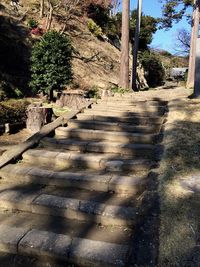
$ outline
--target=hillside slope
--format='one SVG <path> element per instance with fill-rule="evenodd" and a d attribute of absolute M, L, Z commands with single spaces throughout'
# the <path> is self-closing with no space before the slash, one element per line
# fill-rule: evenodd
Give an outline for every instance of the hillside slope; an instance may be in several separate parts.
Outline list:
<path fill-rule="evenodd" d="M 100 88 L 108 88 L 119 83 L 120 52 L 117 48 L 107 41 L 98 39 L 88 30 L 87 23 L 87 18 L 83 16 L 73 16 L 67 23 L 65 34 L 69 36 L 72 42 L 74 48 L 73 67 L 74 79 L 73 83 L 70 87 L 72 88 L 89 89 L 96 87 Z M 20 0 L 20 4 L 18 12 L 14 12 L 13 8 L 10 4 L 10 1 L 3 0 L 0 9 L 0 17 L 7 21 L 5 30 L 8 36 L 10 35 L 14 36 L 14 42 L 10 42 L 17 47 L 17 51 L 20 50 L 19 43 L 21 42 L 23 33 L 23 38 L 27 43 L 27 52 L 31 46 L 38 37 L 31 35 L 27 25 L 29 19 L 33 18 L 39 22 L 39 26 L 43 28 L 46 18 L 40 20 L 38 14 L 38 6 L 37 2 L 33 0 L 28 2 L 23 0 Z M 51 29 L 61 30 L 63 26 L 62 22 L 58 16 L 54 16 Z M 142 69 L 140 68 L 139 74 L 140 84 L 142 88 L 147 86 Z M 24 60 L 27 64 L 29 52 L 21 54 L 23 58 L 20 62 Z M 28 70 L 26 70 L 27 77 L 24 77 L 25 87 L 27 87 Z M 21 65 L 25 65 L 20 63 L 15 67 L 19 70 Z M 19 75 L 23 76 L 25 72 L 24 68 Z M 7 51 L 6 50 L 1 53 L 6 55 Z M 7 55 L 8 59 L 10 56 L 8 53 Z M 13 84 L 13 76 L 11 81 Z"/>

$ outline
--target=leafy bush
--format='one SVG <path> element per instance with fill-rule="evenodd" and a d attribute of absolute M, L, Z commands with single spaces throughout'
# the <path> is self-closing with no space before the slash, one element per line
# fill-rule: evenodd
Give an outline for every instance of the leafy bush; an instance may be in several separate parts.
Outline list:
<path fill-rule="evenodd" d="M 53 90 L 60 90 L 67 84 L 72 80 L 72 66 L 71 62 L 72 56 L 72 48 L 70 40 L 65 36 L 55 31 L 52 31 L 45 34 L 41 40 L 35 44 L 32 51 L 31 62 L 31 78 L 30 86 L 34 92 L 41 92 L 45 93 L 49 95 L 51 101 L 53 97 Z"/>
<path fill-rule="evenodd" d="M 108 25 L 110 18 L 109 14 L 109 10 L 110 10 L 108 5 L 103 5 L 92 3 L 87 7 L 87 16 L 91 19 L 99 26 L 102 28 L 105 28 L 107 24 Z"/>
<path fill-rule="evenodd" d="M 114 93 L 118 93 L 122 95 L 131 91 L 128 89 L 123 88 L 121 87 L 115 86 L 111 88 L 111 91 Z"/>
<path fill-rule="evenodd" d="M 29 29 L 33 29 L 38 27 L 38 22 L 32 18 L 28 20 L 28 27 Z"/>
<path fill-rule="evenodd" d="M 87 23 L 88 27 L 88 28 L 93 35 L 94 33 L 94 36 L 98 37 L 102 36 L 103 33 L 101 27 L 96 24 L 92 19 L 89 19 Z"/>
<path fill-rule="evenodd" d="M 148 51 L 144 51 L 141 55 L 140 53 L 140 60 L 145 71 L 145 77 L 149 86 L 152 87 L 154 87 L 162 85 L 164 81 L 165 77 L 165 71 L 161 61 L 159 57 L 155 54 Z"/>
<path fill-rule="evenodd" d="M 12 86 L 7 82 L 3 80 L 1 80 L 0 83 L 0 101 L 2 101 L 6 100 L 10 98 L 22 98 L 24 95 L 20 89 L 18 88 L 16 88 Z"/>
<path fill-rule="evenodd" d="M 29 102 L 25 100 L 18 100 L 10 99 L 10 100 L 2 102 L 0 102 L 0 120 L 1 124 L 8 123 L 12 123 L 21 122 L 26 120 L 26 111 L 27 107 L 29 104 Z"/>
<path fill-rule="evenodd" d="M 100 95 L 99 90 L 97 86 L 93 86 L 90 90 L 87 91 L 86 96 L 88 98 L 92 98 L 99 99 L 100 97 Z"/>

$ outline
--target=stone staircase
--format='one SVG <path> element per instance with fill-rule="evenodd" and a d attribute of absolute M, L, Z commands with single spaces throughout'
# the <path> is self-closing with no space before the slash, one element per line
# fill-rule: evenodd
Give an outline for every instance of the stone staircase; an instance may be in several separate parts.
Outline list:
<path fill-rule="evenodd" d="M 166 103 L 158 100 L 146 101 L 136 101 L 131 97 L 118 98 L 113 97 L 100 100 L 75 118 L 69 121 L 68 126 L 56 128 L 54 136 L 43 138 L 39 146 L 24 153 L 21 160 L 0 169 L 1 182 L 0 187 L 0 251 L 31 257 L 39 258 L 43 261 L 55 264 L 60 261 L 62 266 L 92 266 L 96 267 L 128 266 L 134 266 L 135 262 L 132 255 L 135 254 L 137 244 L 133 243 L 134 237 L 138 222 L 145 219 L 151 209 L 152 205 L 147 196 L 151 189 L 152 180 L 150 173 L 152 169 L 157 167 L 162 149 L 159 143 L 161 139 L 161 130 L 165 119 Z"/>

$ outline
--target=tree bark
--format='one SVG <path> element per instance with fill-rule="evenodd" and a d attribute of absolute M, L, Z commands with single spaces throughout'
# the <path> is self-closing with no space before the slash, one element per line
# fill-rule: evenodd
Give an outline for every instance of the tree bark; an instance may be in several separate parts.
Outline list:
<path fill-rule="evenodd" d="M 48 108 L 36 106 L 32 106 L 32 105 L 28 107 L 27 114 L 26 128 L 31 132 L 34 133 L 40 131 L 41 128 L 46 124 L 51 122 L 52 113 L 52 108 Z"/>
<path fill-rule="evenodd" d="M 49 31 L 51 29 L 51 25 L 53 16 L 53 7 L 50 1 L 48 1 L 49 3 L 49 13 L 47 17 L 47 22 L 46 31 Z"/>
<path fill-rule="evenodd" d="M 121 49 L 121 53 L 120 72 L 120 79 L 119 83 L 120 87 L 125 88 L 129 88 L 129 27 L 130 21 L 129 23 L 130 13 L 130 0 L 123 0 L 122 5 L 122 34 Z"/>
<path fill-rule="evenodd" d="M 44 14 L 44 0 L 40 0 L 40 18 L 43 18 Z"/>
<path fill-rule="evenodd" d="M 195 66 L 196 50 L 196 40 L 198 35 L 199 21 L 199 13 L 198 4 L 198 0 L 194 0 L 194 4 L 193 15 L 192 24 L 191 35 L 190 48 L 189 65 L 187 82 L 186 86 L 187 88 L 191 88 L 194 87 Z"/>

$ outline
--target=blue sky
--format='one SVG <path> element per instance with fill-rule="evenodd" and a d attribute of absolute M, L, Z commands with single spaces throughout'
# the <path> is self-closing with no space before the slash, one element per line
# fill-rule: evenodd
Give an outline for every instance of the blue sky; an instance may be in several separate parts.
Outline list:
<path fill-rule="evenodd" d="M 152 47 L 162 49 L 175 53 L 174 47 L 175 39 L 175 35 L 178 29 L 185 28 L 189 30 L 190 30 L 190 27 L 187 21 L 184 18 L 184 20 L 178 23 L 173 25 L 173 28 L 167 31 L 165 30 L 158 30 L 154 35 L 153 41 L 151 45 Z M 161 17 L 162 13 L 162 8 L 161 10 L 162 5 L 159 0 L 143 0 L 143 13 L 146 15 L 150 15 L 154 17 Z M 137 4 L 137 0 L 131 0 L 131 9 L 132 9 L 136 8 Z"/>

